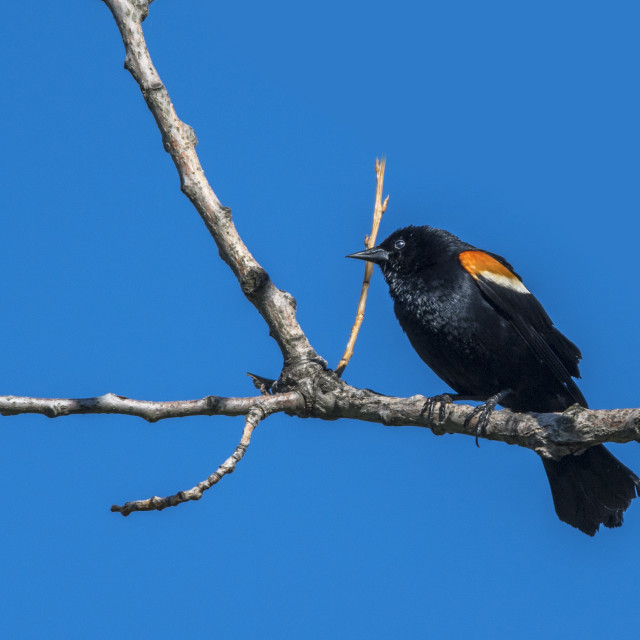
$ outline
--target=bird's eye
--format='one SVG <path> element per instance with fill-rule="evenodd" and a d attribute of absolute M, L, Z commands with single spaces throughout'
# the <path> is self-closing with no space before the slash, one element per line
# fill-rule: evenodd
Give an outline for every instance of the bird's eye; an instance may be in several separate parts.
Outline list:
<path fill-rule="evenodd" d="M 401 239 L 398 239 L 394 244 L 395 249 L 400 250 L 404 248 L 405 246 L 405 241 Z"/>

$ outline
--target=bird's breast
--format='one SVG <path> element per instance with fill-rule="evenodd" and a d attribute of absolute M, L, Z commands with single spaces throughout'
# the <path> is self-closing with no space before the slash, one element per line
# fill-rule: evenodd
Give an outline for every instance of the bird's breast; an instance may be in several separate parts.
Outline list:
<path fill-rule="evenodd" d="M 396 287 L 394 298 L 394 309 L 399 322 L 419 356 L 438 376 L 459 393 L 488 396 L 500 390 L 501 378 L 500 360 L 506 357 L 508 362 L 521 340 L 510 323 L 485 300 L 471 279 L 466 283 L 464 279 L 450 280 L 443 278 L 426 283 L 415 283 L 404 288 Z"/>

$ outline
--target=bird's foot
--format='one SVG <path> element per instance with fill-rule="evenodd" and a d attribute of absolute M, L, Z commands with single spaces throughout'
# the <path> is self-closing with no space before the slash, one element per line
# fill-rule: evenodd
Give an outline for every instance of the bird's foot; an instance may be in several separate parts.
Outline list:
<path fill-rule="evenodd" d="M 468 427 L 472 420 L 477 416 L 475 444 L 479 448 L 479 437 L 485 433 L 492 414 L 498 404 L 512 392 L 509 388 L 492 396 L 483 403 L 474 408 L 466 419 L 463 426 Z"/>
<path fill-rule="evenodd" d="M 427 398 L 421 411 L 421 415 L 426 415 L 428 419 L 431 423 L 434 419 L 436 405 L 439 405 L 438 410 L 438 419 L 441 423 L 444 420 L 446 411 L 446 406 L 452 403 L 454 398 L 451 394 L 445 393 Z"/>

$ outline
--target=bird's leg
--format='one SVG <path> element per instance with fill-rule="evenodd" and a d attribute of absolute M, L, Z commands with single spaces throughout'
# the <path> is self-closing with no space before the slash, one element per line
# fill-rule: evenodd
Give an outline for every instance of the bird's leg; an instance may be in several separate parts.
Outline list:
<path fill-rule="evenodd" d="M 439 405 L 438 414 L 438 418 L 440 422 L 444 421 L 446 406 L 454 401 L 461 400 L 474 400 L 478 398 L 473 398 L 459 394 L 455 394 L 443 393 L 427 398 L 421 411 L 421 415 L 427 414 L 427 419 L 433 422 L 436 405 Z"/>
<path fill-rule="evenodd" d="M 466 428 L 470 423 L 474 417 L 478 416 L 476 428 L 476 439 L 475 437 L 476 446 L 479 447 L 479 438 L 486 429 L 490 418 L 495 409 L 496 405 L 500 404 L 502 400 L 512 393 L 512 389 L 506 389 L 490 397 L 482 404 L 473 409 L 473 410 L 465 420 L 464 425 Z"/>

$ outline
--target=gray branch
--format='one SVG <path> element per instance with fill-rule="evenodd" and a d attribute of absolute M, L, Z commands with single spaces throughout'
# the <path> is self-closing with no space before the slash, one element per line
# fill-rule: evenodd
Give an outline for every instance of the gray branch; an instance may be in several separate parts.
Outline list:
<path fill-rule="evenodd" d="M 285 362 L 303 360 L 315 361 L 320 360 L 296 320 L 296 302 L 292 295 L 275 287 L 267 273 L 255 259 L 243 242 L 234 225 L 230 209 L 221 204 L 206 178 L 195 149 L 197 139 L 193 129 L 179 119 L 166 89 L 151 59 L 145 40 L 141 24 L 148 12 L 148 0 L 103 0 L 111 11 L 120 31 L 125 48 L 125 66 L 138 84 L 161 133 L 165 150 L 170 154 L 178 172 L 182 191 L 190 200 L 200 215 L 217 246 L 220 256 L 231 269 L 238 280 L 244 294 L 257 309 L 267 323 L 271 335 L 279 345 Z"/>
<path fill-rule="evenodd" d="M 640 440 L 640 409 L 591 410 L 575 405 L 560 413 L 515 413 L 505 409 L 494 412 L 485 430 L 480 434 L 476 434 L 476 420 L 466 421 L 475 408 L 467 405 L 448 404 L 443 406 L 442 420 L 437 410 L 431 418 L 425 410 L 425 398 L 420 395 L 404 398 L 382 396 L 368 390 L 357 389 L 346 385 L 342 388 L 334 384 L 333 391 L 320 393 L 315 405 L 313 416 L 326 419 L 349 418 L 378 423 L 390 426 L 413 426 L 430 428 L 435 435 L 458 434 L 498 441 L 531 449 L 543 457 L 557 459 L 569 454 L 579 453 L 591 446 L 608 442 L 625 443 Z"/>
<path fill-rule="evenodd" d="M 75 399 L 22 397 L 18 396 L 0 396 L 0 415 L 7 416 L 32 413 L 39 414 L 52 418 L 76 414 L 118 414 L 140 417 L 151 423 L 170 418 L 180 418 L 192 416 L 211 416 L 215 415 L 234 416 L 247 415 L 255 406 L 261 406 L 270 413 L 282 411 L 295 411 L 304 403 L 300 393 L 293 391 L 271 396 L 243 397 L 233 397 L 207 396 L 201 399 L 193 400 L 163 401 L 158 402 L 133 399 L 109 393 L 98 397 Z"/>
<path fill-rule="evenodd" d="M 351 418 L 389 426 L 411 426 L 431 429 L 435 435 L 452 434 L 476 436 L 475 420 L 467 425 L 466 420 L 473 408 L 467 405 L 445 404 L 442 419 L 437 410 L 432 417 L 424 409 L 426 399 L 420 395 L 404 398 L 385 396 L 369 390 L 355 388 L 338 378 L 334 372 L 328 370 L 313 379 L 305 378 L 300 380 L 302 391 L 290 391 L 252 397 L 228 397 L 210 396 L 197 400 L 159 402 L 136 400 L 113 394 L 83 399 L 39 398 L 0 395 L 0 414 L 5 416 L 29 413 L 37 413 L 52 418 L 75 414 L 120 414 L 140 417 L 150 422 L 165 419 L 201 415 L 247 416 L 258 408 L 265 416 L 280 412 L 303 418 L 312 417 L 327 420 Z M 591 446 L 607 442 L 623 443 L 640 440 L 640 409 L 589 410 L 576 405 L 559 414 L 514 413 L 506 409 L 495 412 L 480 437 L 528 448 L 543 456 L 558 459 L 568 454 L 579 452 Z"/>

